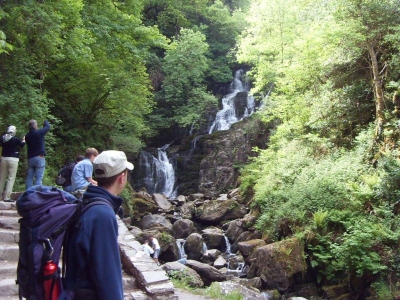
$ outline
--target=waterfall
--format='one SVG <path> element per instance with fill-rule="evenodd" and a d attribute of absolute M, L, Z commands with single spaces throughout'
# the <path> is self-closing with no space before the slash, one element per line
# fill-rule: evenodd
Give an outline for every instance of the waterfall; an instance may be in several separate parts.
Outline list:
<path fill-rule="evenodd" d="M 202 251 L 203 255 L 208 249 L 207 246 L 205 242 L 203 242 L 203 246 Z"/>
<path fill-rule="evenodd" d="M 166 151 L 170 144 L 167 144 L 162 147 L 157 149 L 157 158 L 145 151 L 141 151 L 139 155 L 138 166 L 139 177 L 136 184 L 138 189 L 145 187 L 149 193 L 163 193 L 167 198 L 176 197 L 176 190 L 174 190 L 175 184 L 176 184 L 175 171 L 172 161 L 169 159 Z"/>
<path fill-rule="evenodd" d="M 248 83 L 243 81 L 242 78 L 244 72 L 241 68 L 235 72 L 233 81 L 231 83 L 230 90 L 231 92 L 222 98 L 222 109 L 217 112 L 215 120 L 209 129 L 209 134 L 221 130 L 227 130 L 235 123 L 246 117 L 250 116 L 254 111 L 255 105 L 255 101 L 253 96 L 248 94 L 250 87 Z M 246 96 L 246 104 L 239 102 L 243 96 L 239 97 L 239 92 L 243 92 Z M 239 108 L 239 104 L 241 104 Z"/>
<path fill-rule="evenodd" d="M 225 242 L 226 246 L 226 254 L 231 254 L 231 245 L 228 238 L 224 235 Z"/>
<path fill-rule="evenodd" d="M 184 245 L 186 241 L 185 239 L 176 239 L 176 243 L 179 251 L 179 259 L 183 258 L 185 254 Z"/>

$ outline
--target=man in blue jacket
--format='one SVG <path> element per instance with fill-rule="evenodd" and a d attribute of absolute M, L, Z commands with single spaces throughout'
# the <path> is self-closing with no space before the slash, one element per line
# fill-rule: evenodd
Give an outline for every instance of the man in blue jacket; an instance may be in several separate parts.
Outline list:
<path fill-rule="evenodd" d="M 27 146 L 28 162 L 28 167 L 26 179 L 26 189 L 30 188 L 33 185 L 42 185 L 42 181 L 45 169 L 45 158 L 46 154 L 45 147 L 45 136 L 50 129 L 50 125 L 47 120 L 44 121 L 43 128 L 38 129 L 37 120 L 29 120 L 29 132 L 25 136 L 25 141 Z"/>
<path fill-rule="evenodd" d="M 125 153 L 121 151 L 110 150 L 104 151 L 95 158 L 93 162 L 94 174 L 99 186 L 89 185 L 83 196 L 84 205 L 93 202 L 99 202 L 99 204 L 91 206 L 83 213 L 78 222 L 79 226 L 74 227 L 67 246 L 67 252 L 65 286 L 67 290 L 71 290 L 75 292 L 74 300 L 124 300 L 121 263 L 118 241 L 118 229 L 116 215 L 122 203 L 122 199 L 118 196 L 124 188 L 127 182 L 128 170 L 133 170 L 133 164 L 127 161 Z"/>

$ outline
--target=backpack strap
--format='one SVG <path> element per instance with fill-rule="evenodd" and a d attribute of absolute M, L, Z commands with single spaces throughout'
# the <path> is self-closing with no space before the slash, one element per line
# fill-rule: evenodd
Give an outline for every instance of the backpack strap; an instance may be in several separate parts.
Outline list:
<path fill-rule="evenodd" d="M 112 209 L 114 210 L 112 204 L 104 198 L 96 197 L 97 198 L 87 199 L 83 199 L 78 209 L 76 214 L 78 214 L 74 220 L 76 224 L 74 225 L 78 227 L 80 226 L 80 216 L 84 213 L 90 208 L 94 206 L 101 205 L 107 205 Z M 62 262 L 62 275 L 63 279 L 65 276 L 65 272 L 66 268 L 65 269 L 66 260 L 64 259 L 66 256 L 66 248 L 68 247 L 63 247 L 62 256 L 63 257 Z M 64 238 L 63 244 L 66 245 L 66 243 L 69 239 L 70 235 L 69 231 L 67 230 L 65 235 Z M 72 225 L 71 222 L 70 225 Z"/>

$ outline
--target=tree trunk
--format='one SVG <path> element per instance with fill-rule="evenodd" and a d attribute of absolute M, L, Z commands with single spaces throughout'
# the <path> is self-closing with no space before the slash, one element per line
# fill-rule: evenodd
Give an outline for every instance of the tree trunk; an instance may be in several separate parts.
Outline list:
<path fill-rule="evenodd" d="M 385 108 L 383 91 L 382 86 L 382 82 L 379 75 L 379 72 L 377 56 L 372 43 L 368 43 L 368 51 L 370 56 L 372 68 L 375 97 L 376 109 L 376 120 L 377 124 L 376 129 L 376 140 L 379 140 L 381 137 L 382 129 L 384 122 L 384 108 Z"/>

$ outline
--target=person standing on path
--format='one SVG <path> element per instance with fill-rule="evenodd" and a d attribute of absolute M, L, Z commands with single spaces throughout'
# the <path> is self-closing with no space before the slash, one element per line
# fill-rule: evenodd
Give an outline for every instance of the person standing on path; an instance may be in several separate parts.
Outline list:
<path fill-rule="evenodd" d="M 6 202 L 11 202 L 10 198 L 15 180 L 17 172 L 19 160 L 20 152 L 20 148 L 24 147 L 25 143 L 25 136 L 22 140 L 15 136 L 16 132 L 16 126 L 10 125 L 7 129 L 7 133 L 2 136 L 0 140 L 0 144 L 2 148 L 2 155 L 0 161 L 0 191 L 1 199 Z"/>
<path fill-rule="evenodd" d="M 79 226 L 73 226 L 67 245 L 65 286 L 67 290 L 75 291 L 74 300 L 124 300 L 121 261 L 118 240 L 118 227 L 116 215 L 123 200 L 119 195 L 126 185 L 128 178 L 128 170 L 133 170 L 133 164 L 127 161 L 125 153 L 121 151 L 109 150 L 103 152 L 94 159 L 93 164 L 94 172 L 99 186 L 89 185 L 83 196 L 82 203 L 89 205 L 94 202 L 99 203 L 88 208 L 80 217 L 78 222 Z"/>
<path fill-rule="evenodd" d="M 43 128 L 38 129 L 37 121 L 33 119 L 29 121 L 29 132 L 25 135 L 25 139 L 27 147 L 28 159 L 28 167 L 26 179 L 26 189 L 27 189 L 34 185 L 42 185 L 42 181 L 45 169 L 45 158 L 46 154 L 45 147 L 45 136 L 50 129 L 50 125 L 46 119 L 43 124 Z"/>

